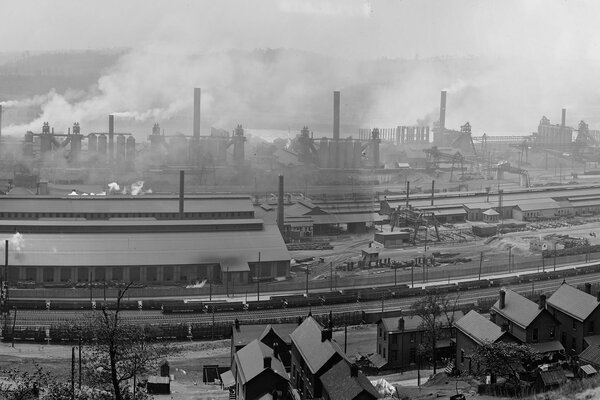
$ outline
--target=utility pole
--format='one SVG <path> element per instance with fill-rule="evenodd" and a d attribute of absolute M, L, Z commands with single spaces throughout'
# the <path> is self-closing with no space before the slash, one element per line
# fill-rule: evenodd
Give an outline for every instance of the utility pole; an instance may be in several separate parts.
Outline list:
<path fill-rule="evenodd" d="M 554 244 L 554 260 L 553 267 L 555 273 L 556 270 L 556 258 L 557 254 L 556 247 L 556 241 Z"/>
<path fill-rule="evenodd" d="M 71 369 L 71 396 L 72 400 L 76 399 L 75 398 L 75 347 L 72 347 Z"/>
<path fill-rule="evenodd" d="M 483 252 L 481 252 L 480 255 L 479 272 L 479 278 L 477 279 L 481 280 L 482 270 L 483 256 Z"/>
<path fill-rule="evenodd" d="M 513 246 L 509 247 L 508 265 L 508 271 L 510 274 L 511 270 L 511 259 L 512 247 Z"/>
<path fill-rule="evenodd" d="M 397 286 L 397 268 L 395 265 L 394 270 L 394 286 Z"/>
<path fill-rule="evenodd" d="M 334 263 L 330 262 L 330 291 L 333 291 L 333 264 Z"/>
<path fill-rule="evenodd" d="M 347 351 L 347 323 L 344 323 L 344 353 L 348 352 Z"/>
<path fill-rule="evenodd" d="M 81 390 L 82 382 L 82 345 L 81 336 L 79 336 L 78 341 L 78 355 L 79 371 L 78 382 L 79 390 Z"/>
<path fill-rule="evenodd" d="M 257 290 L 257 301 L 260 301 L 260 266 L 261 252 L 259 252 L 258 255 L 258 262 L 256 268 Z"/>
<path fill-rule="evenodd" d="M 209 301 L 212 301 L 212 280 L 210 280 L 209 283 Z"/>
<path fill-rule="evenodd" d="M 411 288 L 415 289 L 414 288 L 414 267 L 416 263 L 416 258 L 411 267 Z"/>
<path fill-rule="evenodd" d="M 306 266 L 306 295 L 307 299 L 309 295 L 309 268 L 310 267 Z"/>

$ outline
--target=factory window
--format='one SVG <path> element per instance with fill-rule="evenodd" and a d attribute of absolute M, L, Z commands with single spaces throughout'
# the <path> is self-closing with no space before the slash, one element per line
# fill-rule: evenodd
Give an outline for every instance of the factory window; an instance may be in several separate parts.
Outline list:
<path fill-rule="evenodd" d="M 122 281 L 123 279 L 123 267 L 113 267 L 111 271 L 112 272 L 111 276 L 113 281 Z"/>
<path fill-rule="evenodd" d="M 60 271 L 60 281 L 62 282 L 66 282 L 70 280 L 71 278 L 71 272 L 69 267 L 62 267 Z"/>
<path fill-rule="evenodd" d="M 279 277 L 286 276 L 287 270 L 286 263 L 284 262 L 279 262 L 277 265 L 277 276 Z"/>
<path fill-rule="evenodd" d="M 47 267 L 43 268 L 43 281 L 46 282 L 52 282 L 54 277 L 54 268 L 50 267 Z"/>
<path fill-rule="evenodd" d="M 174 271 L 172 266 L 165 266 L 163 272 L 163 277 L 165 281 L 172 281 L 174 278 Z"/>

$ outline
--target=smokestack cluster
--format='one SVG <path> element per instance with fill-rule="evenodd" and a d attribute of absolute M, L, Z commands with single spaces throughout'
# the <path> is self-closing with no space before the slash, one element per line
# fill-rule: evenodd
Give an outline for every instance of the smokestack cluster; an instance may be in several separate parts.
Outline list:
<path fill-rule="evenodd" d="M 180 174 L 179 193 L 179 218 L 182 219 L 184 218 L 184 170 L 180 170 Z"/>
<path fill-rule="evenodd" d="M 440 127 L 439 128 L 442 133 L 445 129 L 446 108 L 446 98 L 447 92 L 442 90 L 441 94 L 440 113 L 439 123 Z"/>
<path fill-rule="evenodd" d="M 193 122 L 193 138 L 195 143 L 199 143 L 200 135 L 200 128 L 201 106 L 201 88 L 194 88 L 194 99 Z"/>
<path fill-rule="evenodd" d="M 108 148 L 109 154 L 109 159 L 111 164 L 113 162 L 114 152 L 114 115 L 110 114 L 112 115 L 109 115 L 109 133 L 108 131 L 109 137 L 109 150 Z"/>
<path fill-rule="evenodd" d="M 277 224 L 281 234 L 283 235 L 284 229 L 284 179 L 283 175 L 279 175 L 278 196 L 277 220 Z"/>

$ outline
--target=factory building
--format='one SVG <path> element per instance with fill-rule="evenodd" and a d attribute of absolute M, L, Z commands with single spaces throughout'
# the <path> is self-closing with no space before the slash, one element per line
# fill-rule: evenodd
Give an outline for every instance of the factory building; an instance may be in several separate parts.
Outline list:
<path fill-rule="evenodd" d="M 42 283 L 102 281 L 156 283 L 176 283 L 200 281 L 206 279 L 215 282 L 251 283 L 258 277 L 262 280 L 285 279 L 289 274 L 290 257 L 277 226 L 265 225 L 261 219 L 255 219 L 250 198 L 245 196 L 197 196 L 186 198 L 183 205 L 180 198 L 163 196 L 62 198 L 39 196 L 34 198 L 1 198 L 0 237 L 9 240 L 9 280 Z"/>

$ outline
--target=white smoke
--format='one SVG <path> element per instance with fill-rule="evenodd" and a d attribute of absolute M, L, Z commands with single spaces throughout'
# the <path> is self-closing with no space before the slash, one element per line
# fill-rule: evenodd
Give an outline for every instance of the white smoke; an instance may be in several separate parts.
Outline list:
<path fill-rule="evenodd" d="M 116 192 L 120 191 L 120 187 L 118 183 L 116 182 L 112 182 L 108 184 L 108 193 Z"/>
<path fill-rule="evenodd" d="M 5 241 L 8 240 L 8 248 L 9 252 L 15 252 L 17 258 L 24 249 L 25 247 L 25 240 L 22 234 L 17 232 L 10 237 L 4 239 L 0 245 L 1 250 L 5 252 Z"/>
<path fill-rule="evenodd" d="M 136 182 L 131 184 L 131 195 L 136 196 L 143 192 L 144 181 L 138 181 Z"/>

